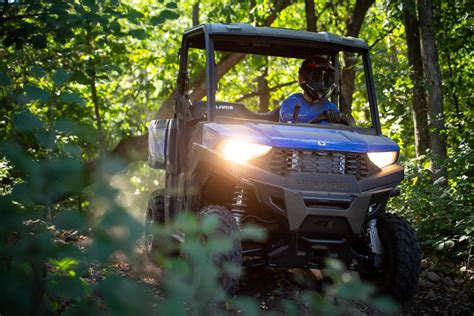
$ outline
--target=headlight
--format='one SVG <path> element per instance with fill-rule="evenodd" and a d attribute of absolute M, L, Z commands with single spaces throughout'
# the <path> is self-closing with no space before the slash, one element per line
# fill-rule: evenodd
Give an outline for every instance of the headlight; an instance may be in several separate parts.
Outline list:
<path fill-rule="evenodd" d="M 398 156 L 398 152 L 396 151 L 391 151 L 389 152 L 370 152 L 369 151 L 368 156 L 372 163 L 374 163 L 377 167 L 382 168 L 389 165 L 393 163 L 397 160 Z"/>
<path fill-rule="evenodd" d="M 257 157 L 263 155 L 267 153 L 271 150 L 271 146 L 262 145 L 235 140 L 224 140 L 219 143 L 217 147 L 217 151 L 226 159 L 231 160 L 237 162 L 244 162 Z"/>

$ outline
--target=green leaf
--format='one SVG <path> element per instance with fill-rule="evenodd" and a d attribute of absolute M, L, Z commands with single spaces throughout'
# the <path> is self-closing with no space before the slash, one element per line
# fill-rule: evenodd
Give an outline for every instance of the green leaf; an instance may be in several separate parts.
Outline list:
<path fill-rule="evenodd" d="M 78 105 L 83 106 L 87 103 L 86 102 L 78 93 L 70 92 L 65 92 L 60 95 L 60 101 L 66 103 L 74 104 Z"/>
<path fill-rule="evenodd" d="M 56 2 L 51 6 L 50 11 L 50 12 L 62 17 L 65 14 L 67 14 L 67 10 L 71 7 L 70 6 L 67 2 L 63 1 L 65 2 Z"/>
<path fill-rule="evenodd" d="M 168 9 L 164 9 L 166 10 L 161 11 L 159 15 L 151 18 L 150 21 L 151 24 L 157 26 L 155 25 L 163 24 L 166 20 L 171 19 L 169 20 L 175 19 L 179 17 L 179 14 L 174 11 Z"/>
<path fill-rule="evenodd" d="M 210 234 L 215 231 L 216 227 L 217 229 L 218 223 L 219 221 L 217 216 L 213 215 L 211 215 L 203 218 L 201 225 L 202 232 L 206 234 Z"/>
<path fill-rule="evenodd" d="M 372 306 L 379 311 L 385 314 L 395 314 L 399 312 L 400 308 L 400 306 L 392 299 L 388 297 L 378 297 L 374 299 L 373 299 L 371 303 Z"/>
<path fill-rule="evenodd" d="M 32 73 L 35 77 L 40 78 L 45 76 L 46 74 L 46 73 L 41 67 L 37 66 L 33 66 L 31 70 Z"/>
<path fill-rule="evenodd" d="M 13 124 L 18 131 L 27 132 L 31 132 L 38 129 L 41 129 L 43 126 L 42 122 L 34 115 L 33 115 L 30 111 L 26 110 L 18 114 L 13 117 Z"/>
<path fill-rule="evenodd" d="M 115 32 L 119 32 L 121 29 L 120 23 L 116 20 L 114 20 L 110 25 L 110 29 Z"/>
<path fill-rule="evenodd" d="M 117 72 L 119 74 L 123 73 L 122 72 L 122 68 L 115 64 L 110 64 L 103 67 L 103 70 L 108 73 L 111 72 Z"/>
<path fill-rule="evenodd" d="M 63 298 L 64 299 L 68 299 L 80 297 L 85 293 L 83 286 L 78 278 L 74 277 L 64 276 L 54 276 L 49 278 L 49 282 L 46 283 L 47 292 L 51 295 L 55 297 Z"/>
<path fill-rule="evenodd" d="M 170 2 L 166 4 L 166 8 L 171 9 L 177 9 L 178 6 L 177 5 L 175 2 Z"/>
<path fill-rule="evenodd" d="M 74 121 L 67 118 L 60 118 L 55 122 L 54 127 L 55 130 L 60 133 L 69 134 L 73 134 L 78 128 L 78 123 Z"/>
<path fill-rule="evenodd" d="M 265 241 L 267 237 L 264 229 L 258 226 L 254 225 L 245 225 L 242 230 L 241 233 L 241 238 L 247 240 L 260 241 Z"/>
<path fill-rule="evenodd" d="M 75 81 L 80 84 L 87 85 L 88 85 L 90 81 L 89 80 L 85 73 L 79 72 L 75 72 L 72 77 L 72 80 Z"/>
<path fill-rule="evenodd" d="M 138 23 L 139 18 L 143 18 L 143 14 L 140 12 L 135 10 L 131 10 L 126 14 L 126 18 L 131 22 L 136 24 L 137 23 Z"/>
<path fill-rule="evenodd" d="M 147 314 L 147 310 L 153 301 L 151 298 L 150 292 L 146 290 L 145 286 L 135 281 L 129 280 L 116 276 L 111 276 L 104 280 L 100 286 L 101 293 L 103 293 L 103 298 L 109 312 L 114 315 L 136 315 Z"/>
<path fill-rule="evenodd" d="M 84 5 L 94 10 L 97 9 L 97 4 L 96 6 L 95 0 L 83 0 L 82 3 Z"/>
<path fill-rule="evenodd" d="M 41 130 L 37 132 L 34 135 L 37 141 L 38 145 L 42 146 L 42 147 L 51 149 L 55 147 L 56 141 L 56 135 L 45 130 Z M 48 180 L 52 180 L 50 179 L 48 178 Z"/>
<path fill-rule="evenodd" d="M 165 18 L 160 15 L 156 16 L 155 16 L 150 19 L 150 23 L 155 26 L 159 25 L 164 23 L 165 19 Z"/>
<path fill-rule="evenodd" d="M 62 271 L 68 271 L 72 269 L 77 265 L 79 261 L 76 259 L 70 257 L 66 257 L 59 260 L 54 259 L 50 259 L 50 263 Z"/>
<path fill-rule="evenodd" d="M 77 303 L 76 304 L 72 303 L 72 306 L 67 307 L 66 311 L 62 314 L 63 316 L 82 315 L 94 315 L 98 316 L 107 315 L 103 310 L 103 308 L 101 308 L 95 305 L 94 301 L 91 302 L 89 301 L 84 300 Z"/>
<path fill-rule="evenodd" d="M 72 210 L 68 210 L 60 213 L 56 215 L 53 222 L 58 229 L 71 230 L 75 230 L 82 231 L 87 229 L 87 225 L 83 216 L 77 211 Z"/>
<path fill-rule="evenodd" d="M 2 72 L 0 72 L 0 86 L 7 86 L 11 84 L 11 83 L 10 79 L 6 73 Z"/>
<path fill-rule="evenodd" d="M 177 19 L 179 16 L 180 15 L 176 12 L 171 10 L 165 9 L 160 14 L 163 18 L 172 20 L 173 19 Z"/>
<path fill-rule="evenodd" d="M 147 38 L 147 35 L 145 31 L 146 30 L 140 29 L 129 30 L 129 35 L 130 35 L 138 39 L 143 40 Z"/>
<path fill-rule="evenodd" d="M 45 91 L 38 87 L 31 85 L 27 85 L 24 89 L 26 96 L 28 101 L 33 101 L 38 100 L 41 102 L 46 103 L 48 102 L 50 98 L 50 94 L 46 91 Z"/>
<path fill-rule="evenodd" d="M 36 48 L 43 49 L 47 47 L 47 41 L 46 36 L 42 35 L 36 35 L 31 38 L 30 41 L 33 45 Z"/>
<path fill-rule="evenodd" d="M 61 85 L 67 82 L 67 81 L 71 76 L 71 74 L 63 69 L 58 69 L 53 76 L 53 80 L 56 85 Z"/>
<path fill-rule="evenodd" d="M 249 297 L 239 297 L 232 302 L 232 306 L 238 311 L 241 311 L 243 315 L 255 316 L 260 315 L 260 311 L 256 301 Z"/>

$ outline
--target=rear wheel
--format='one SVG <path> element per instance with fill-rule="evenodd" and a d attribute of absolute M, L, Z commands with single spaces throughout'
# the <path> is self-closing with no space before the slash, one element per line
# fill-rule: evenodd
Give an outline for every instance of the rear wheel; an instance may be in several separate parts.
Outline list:
<path fill-rule="evenodd" d="M 374 282 L 382 292 L 388 294 L 401 303 L 408 301 L 415 293 L 417 288 L 419 275 L 421 270 L 420 266 L 421 260 L 421 251 L 414 231 L 402 217 L 394 214 L 385 213 L 377 218 L 377 229 L 379 237 L 384 249 L 383 260 L 381 265 L 377 270 L 374 266 L 374 273 L 360 274 L 363 278 Z"/>
<path fill-rule="evenodd" d="M 157 242 L 155 234 L 155 225 L 160 225 L 164 224 L 164 190 L 156 190 L 150 195 L 146 211 L 145 234 L 145 248 L 147 253 L 151 258 L 153 255 L 153 251 L 157 249 Z"/>
<path fill-rule="evenodd" d="M 204 238 L 208 239 L 227 238 L 232 238 L 232 248 L 228 252 L 215 254 L 212 259 L 214 264 L 221 270 L 221 275 L 218 277 L 222 286 L 228 293 L 233 294 L 237 289 L 240 275 L 228 272 L 223 268 L 227 264 L 231 264 L 241 269 L 242 261 L 242 250 L 240 238 L 238 237 L 240 234 L 239 229 L 232 214 L 224 207 L 216 205 L 209 205 L 200 210 L 200 217 L 215 216 L 218 220 L 218 224 L 215 230 Z"/>

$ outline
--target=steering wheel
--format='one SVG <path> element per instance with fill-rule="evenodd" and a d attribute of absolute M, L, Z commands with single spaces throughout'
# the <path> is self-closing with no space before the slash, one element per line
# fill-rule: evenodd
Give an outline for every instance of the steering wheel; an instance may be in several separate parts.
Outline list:
<path fill-rule="evenodd" d="M 321 121 L 326 121 L 330 123 L 343 124 L 347 126 L 351 126 L 350 120 L 342 113 L 338 112 L 334 112 L 333 115 L 328 115 L 328 110 L 322 112 L 319 116 L 308 122 L 311 124 L 317 124 L 323 122 Z"/>

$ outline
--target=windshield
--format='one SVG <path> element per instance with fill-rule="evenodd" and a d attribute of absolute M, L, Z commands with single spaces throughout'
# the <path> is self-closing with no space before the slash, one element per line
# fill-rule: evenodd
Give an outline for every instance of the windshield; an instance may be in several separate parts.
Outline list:
<path fill-rule="evenodd" d="M 215 96 L 217 113 L 216 117 L 222 116 L 247 119 L 263 119 L 285 124 L 306 124 L 347 125 L 365 128 L 372 128 L 373 124 L 363 60 L 363 53 L 313 49 L 309 52 L 295 54 L 298 58 L 257 54 L 247 54 L 218 51 L 214 52 L 216 84 Z M 189 48 L 187 64 L 190 88 L 194 77 L 205 70 L 206 60 L 206 52 L 200 48 Z M 207 99 L 207 93 L 196 93 L 190 89 L 188 91 L 194 104 L 204 104 Z M 273 111 L 275 115 L 270 117 L 247 114 L 247 110 L 252 113 L 267 113 Z M 283 53 L 288 56 L 288 50 Z M 234 109 L 241 111 L 233 113 Z M 343 73 L 340 69 L 345 69 Z"/>

